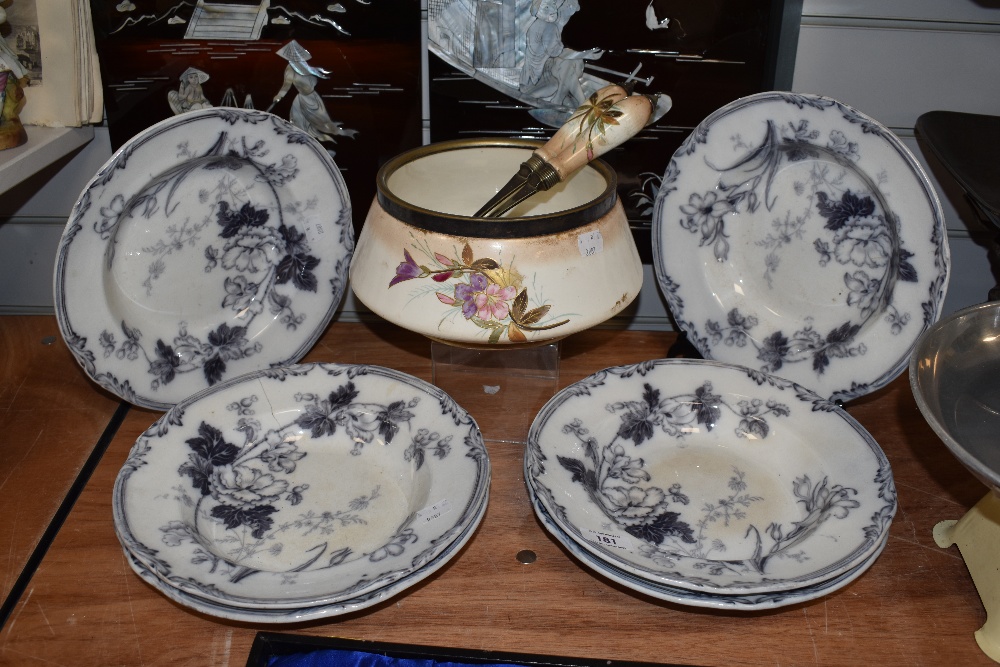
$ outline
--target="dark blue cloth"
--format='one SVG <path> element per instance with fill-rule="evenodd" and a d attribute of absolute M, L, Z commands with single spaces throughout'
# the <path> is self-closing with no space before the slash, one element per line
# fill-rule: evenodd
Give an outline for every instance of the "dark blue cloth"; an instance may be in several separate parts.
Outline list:
<path fill-rule="evenodd" d="M 281 656 L 272 656 L 267 663 L 269 667 L 523 667 L 509 663 L 491 665 L 477 663 L 471 664 L 421 659 L 398 658 L 360 651 L 355 651 L 332 649 L 322 649 L 313 651 Z"/>

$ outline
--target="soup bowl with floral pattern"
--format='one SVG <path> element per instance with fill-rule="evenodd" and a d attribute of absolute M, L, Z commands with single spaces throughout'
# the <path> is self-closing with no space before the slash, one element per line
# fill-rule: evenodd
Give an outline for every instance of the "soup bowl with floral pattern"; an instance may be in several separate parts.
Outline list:
<path fill-rule="evenodd" d="M 483 218 L 474 215 L 509 179 L 540 143 L 510 139 L 480 139 L 443 142 L 411 150 L 387 162 L 377 174 L 377 193 L 360 234 L 350 270 L 351 285 L 358 299 L 380 317 L 434 340 L 461 346 L 500 347 L 548 343 L 594 326 L 617 315 L 638 295 L 642 281 L 641 262 L 617 193 L 616 173 L 598 158 L 547 191 L 537 193 L 500 218 Z"/>

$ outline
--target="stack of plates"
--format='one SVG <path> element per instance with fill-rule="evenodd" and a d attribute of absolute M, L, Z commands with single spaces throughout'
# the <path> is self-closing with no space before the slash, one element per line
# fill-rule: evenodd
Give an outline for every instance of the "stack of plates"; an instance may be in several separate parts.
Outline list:
<path fill-rule="evenodd" d="M 656 598 L 694 606 L 740 609 L 771 608 L 811 600 L 846 585 L 870 567 L 885 546 L 897 502 L 890 466 L 877 444 L 838 404 L 885 387 L 905 369 L 918 336 L 937 320 L 947 287 L 950 258 L 941 204 L 923 170 L 897 136 L 875 120 L 835 100 L 813 95 L 773 92 L 738 99 L 708 116 L 675 152 L 659 184 L 653 219 L 654 270 L 675 322 L 706 361 L 663 360 L 604 370 L 560 392 L 544 407 L 531 428 L 525 459 L 525 476 L 534 508 L 544 526 L 582 563 L 607 578 Z"/>
<path fill-rule="evenodd" d="M 898 503 L 889 463 L 876 442 L 860 425 L 833 402 L 793 382 L 750 369 L 708 361 L 672 359 L 606 369 L 560 391 L 539 413 L 530 430 L 525 457 L 525 477 L 536 513 L 550 533 L 587 567 L 632 589 L 660 599 L 694 606 L 740 609 L 772 608 L 810 600 L 841 588 L 868 569 L 884 547 Z"/>
<path fill-rule="evenodd" d="M 113 504 L 115 528 L 132 568 L 162 594 L 196 611 L 229 619 L 265 623 L 304 621 L 359 610 L 399 593 L 442 567 L 471 538 L 486 509 L 491 466 L 474 420 L 442 391 L 412 376 L 373 366 L 295 365 L 323 333 L 343 297 L 354 246 L 349 196 L 341 174 L 325 148 L 303 131 L 267 112 L 215 107 L 176 116 L 144 130 L 119 149 L 82 191 L 61 239 L 55 270 L 56 315 L 68 347 L 94 382 L 134 404 L 167 412 L 138 439 L 116 482 Z"/>
<path fill-rule="evenodd" d="M 260 623 L 281 623 L 311 620 L 356 611 L 380 602 L 421 581 L 449 561 L 471 537 L 486 511 L 490 474 L 489 458 L 474 420 L 439 388 L 402 373 L 378 366 L 302 364 L 261 371 L 225 381 L 176 404 L 138 439 L 116 481 L 113 502 L 115 528 L 132 568 L 161 593 L 193 610 L 228 619 Z"/>

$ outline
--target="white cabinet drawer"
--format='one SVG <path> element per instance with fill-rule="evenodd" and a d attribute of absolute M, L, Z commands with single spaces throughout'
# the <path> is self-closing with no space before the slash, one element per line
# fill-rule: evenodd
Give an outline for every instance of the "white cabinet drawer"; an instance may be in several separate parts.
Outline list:
<path fill-rule="evenodd" d="M 972 0 L 803 0 L 802 13 L 804 17 L 815 16 L 831 16 L 868 18 L 985 23 L 1000 23 L 1000 9 L 993 3 L 985 3 Z"/>
<path fill-rule="evenodd" d="M 855 107 L 891 127 L 912 128 L 918 116 L 927 111 L 939 109 L 1000 115 L 1000 32 L 987 32 L 919 29 L 896 29 L 814 25 L 802 25 L 799 36 L 793 90 L 827 95 Z"/>

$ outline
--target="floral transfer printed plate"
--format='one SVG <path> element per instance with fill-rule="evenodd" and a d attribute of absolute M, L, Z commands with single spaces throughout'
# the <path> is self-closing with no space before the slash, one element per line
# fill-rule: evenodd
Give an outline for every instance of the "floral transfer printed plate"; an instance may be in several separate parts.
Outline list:
<path fill-rule="evenodd" d="M 355 598 L 414 574 L 447 549 L 476 519 L 489 491 L 490 465 L 478 428 L 470 416 L 440 390 L 416 378 L 383 367 L 312 364 L 264 370 L 227 381 L 177 404 L 138 438 L 116 481 L 113 503 L 115 527 L 123 546 L 172 587 L 194 596 L 228 606 L 257 609 L 317 606 Z"/>
<path fill-rule="evenodd" d="M 661 360 L 603 370 L 559 392 L 541 411 L 530 428 L 525 457 L 525 478 L 542 505 L 562 531 L 599 559 L 643 579 L 685 589 L 728 594 L 768 593 L 814 585 L 857 567 L 878 549 L 896 511 L 896 495 L 889 463 L 868 432 L 834 403 L 795 383 L 746 368 L 699 360 Z"/>
<path fill-rule="evenodd" d="M 322 333 L 342 299 L 354 245 L 349 196 L 339 170 L 321 144 L 288 123 L 266 112 L 214 107 L 173 117 L 140 133 L 117 151 L 85 188 L 74 207 L 59 247 L 55 273 L 55 305 L 61 332 L 72 352 L 91 378 L 106 389 L 132 403 L 161 410 L 202 389 L 246 372 L 298 361 Z"/>
<path fill-rule="evenodd" d="M 289 608 L 247 608 L 231 606 L 186 593 L 152 571 L 130 552 L 125 549 L 125 558 L 134 571 L 156 590 L 175 602 L 203 614 L 230 620 L 250 623 L 281 624 L 305 622 L 361 611 L 402 593 L 440 569 L 454 557 L 471 538 L 485 513 L 487 505 L 485 497 L 481 506 L 472 521 L 460 536 L 431 561 L 411 574 L 385 586 L 344 601 L 305 607 Z"/>
<path fill-rule="evenodd" d="M 675 153 L 663 178 L 653 214 L 654 269 L 674 319 L 705 358 L 743 365 L 786 377 L 831 398 L 845 401 L 877 390 L 902 373 L 918 336 L 937 320 L 946 291 L 950 260 L 944 219 L 936 193 L 913 156 L 892 132 L 864 114 L 826 97 L 775 92 L 746 97 L 721 108 L 702 122 Z"/>
<path fill-rule="evenodd" d="M 743 594 L 721 594 L 681 588 L 647 580 L 611 565 L 580 546 L 568 535 L 562 531 L 538 502 L 529 485 L 533 508 L 541 522 L 554 538 L 582 563 L 601 576 L 635 591 L 661 600 L 694 607 L 748 611 L 774 609 L 817 599 L 840 589 L 854 581 L 870 568 L 882 552 L 888 540 L 888 532 L 883 536 L 874 553 L 857 566 L 839 575 L 810 586 L 781 591 Z"/>

